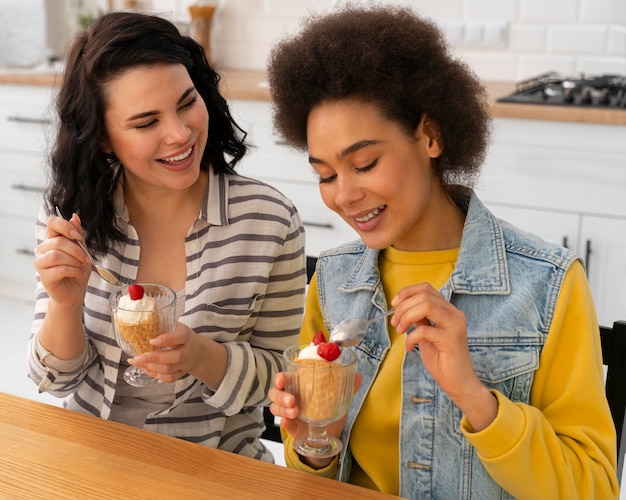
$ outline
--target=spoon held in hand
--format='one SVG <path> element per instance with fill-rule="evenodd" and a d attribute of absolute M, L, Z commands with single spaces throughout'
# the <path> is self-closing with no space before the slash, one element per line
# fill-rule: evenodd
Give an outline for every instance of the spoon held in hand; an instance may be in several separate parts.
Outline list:
<path fill-rule="evenodd" d="M 329 341 L 343 347 L 355 345 L 359 343 L 365 336 L 370 325 L 394 313 L 394 309 L 393 308 L 383 314 L 375 317 L 369 320 L 364 320 L 356 318 L 350 318 L 342 321 L 335 326 L 330 333 Z"/>
<path fill-rule="evenodd" d="M 87 256 L 89 259 L 92 267 L 101 278 L 110 283 L 119 286 L 123 286 L 123 284 L 107 269 L 95 263 L 87 248 L 85 246 L 80 240 L 74 240 Z M 59 207 L 57 205 L 55 208 L 57 215 L 65 220 L 68 220 L 63 215 Z"/>

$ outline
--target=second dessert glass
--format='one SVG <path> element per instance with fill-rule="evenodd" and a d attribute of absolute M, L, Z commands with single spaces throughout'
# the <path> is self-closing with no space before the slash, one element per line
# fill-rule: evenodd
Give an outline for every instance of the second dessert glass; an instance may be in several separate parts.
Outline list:
<path fill-rule="evenodd" d="M 339 439 L 327 434 L 327 425 L 339 419 L 347 412 L 353 396 L 355 376 L 357 371 L 357 357 L 351 350 L 342 349 L 340 357 L 331 362 L 298 358 L 300 351 L 310 344 L 298 344 L 285 350 L 284 355 L 287 365 L 287 381 L 285 390 L 295 396 L 296 405 L 299 409 L 299 418 L 308 424 L 308 434 L 299 438 L 294 441 L 294 449 L 301 455 L 321 458 L 334 456 L 342 450 L 342 444 Z"/>
<path fill-rule="evenodd" d="M 145 296 L 152 297 L 157 305 L 153 311 L 137 309 L 133 310 L 119 308 L 119 301 L 121 297 L 128 294 L 128 286 L 125 285 L 116 289 L 110 296 L 110 302 L 112 313 L 112 321 L 117 343 L 127 355 L 133 357 L 145 352 L 154 351 L 160 349 L 149 343 L 150 340 L 164 333 L 169 333 L 173 331 L 175 324 L 176 295 L 174 291 L 164 285 L 137 283 L 143 287 Z M 140 387 L 160 382 L 158 380 L 149 376 L 137 367 L 129 366 L 124 373 L 124 380 L 129 384 L 136 387 Z"/>

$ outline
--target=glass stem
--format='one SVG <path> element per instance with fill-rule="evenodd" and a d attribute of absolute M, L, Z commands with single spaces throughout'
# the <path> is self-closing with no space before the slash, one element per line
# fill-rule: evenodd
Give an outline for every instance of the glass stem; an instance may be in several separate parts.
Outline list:
<path fill-rule="evenodd" d="M 327 427 L 324 425 L 317 425 L 309 424 L 309 430 L 308 435 L 306 439 L 306 444 L 311 447 L 317 449 L 322 449 L 327 448 L 330 444 L 328 437 L 327 431 Z"/>

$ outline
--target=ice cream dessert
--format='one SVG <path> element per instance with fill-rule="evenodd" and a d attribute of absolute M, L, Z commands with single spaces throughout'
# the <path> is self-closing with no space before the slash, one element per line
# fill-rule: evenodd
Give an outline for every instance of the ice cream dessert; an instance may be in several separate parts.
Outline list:
<path fill-rule="evenodd" d="M 136 284 L 128 286 L 128 294 L 122 295 L 119 299 L 117 313 L 117 324 L 119 331 L 122 336 L 132 347 L 135 352 L 139 353 L 152 351 L 157 349 L 148 342 L 159 334 L 159 317 L 157 311 L 157 304 L 155 298 L 145 295 L 143 286 Z"/>
<path fill-rule="evenodd" d="M 341 399 L 342 393 L 345 389 L 345 371 L 339 360 L 341 349 L 338 345 L 331 342 L 326 342 L 323 334 L 320 330 L 315 336 L 312 343 L 300 350 L 298 357 L 294 361 L 297 366 L 297 373 L 299 393 L 299 402 L 300 416 L 305 420 L 317 421 L 334 420 Z"/>

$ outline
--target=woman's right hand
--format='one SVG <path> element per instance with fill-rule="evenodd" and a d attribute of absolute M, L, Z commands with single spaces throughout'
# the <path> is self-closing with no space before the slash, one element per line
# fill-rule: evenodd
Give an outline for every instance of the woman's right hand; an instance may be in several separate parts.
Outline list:
<path fill-rule="evenodd" d="M 298 417 L 299 408 L 295 405 L 295 396 L 285 391 L 287 373 L 283 372 L 278 372 L 274 378 L 274 385 L 269 389 L 268 396 L 272 402 L 269 408 L 271 412 L 274 416 L 281 417 L 281 428 L 285 430 L 294 440 L 308 432 L 308 425 Z M 347 414 L 343 417 L 327 426 L 327 430 L 328 434 L 339 438 L 345 425 Z M 332 458 L 312 458 L 301 456 L 302 461 L 312 467 L 318 469 L 327 466 L 332 460 Z M 357 373 L 355 378 L 354 391 L 356 393 L 362 380 L 361 375 Z"/>
<path fill-rule="evenodd" d="M 284 372 L 278 372 L 274 378 L 274 386 L 270 389 L 268 394 L 271 401 L 270 410 L 272 414 L 281 418 L 281 427 L 295 439 L 302 435 L 306 434 L 308 430 L 308 425 L 298 417 L 299 408 L 295 405 L 295 395 L 284 391 L 287 374 Z M 332 458 L 316 458 L 300 456 L 302 462 L 316 469 L 326 467 L 332 460 Z M 345 417 L 328 425 L 327 430 L 328 434 L 339 437 L 345 423 Z"/>
<path fill-rule="evenodd" d="M 89 259 L 74 240 L 83 238 L 80 220 L 75 213 L 68 222 L 60 217 L 54 216 L 49 219 L 47 225 L 47 238 L 35 249 L 35 259 L 34 264 L 43 285 L 51 299 L 60 304 L 73 305 L 82 304 L 91 272 L 91 265 Z"/>
<path fill-rule="evenodd" d="M 271 401 L 270 410 L 273 415 L 281 418 L 281 427 L 295 439 L 296 438 L 307 433 L 308 427 L 306 423 L 298 418 L 299 409 L 295 404 L 295 396 L 285 391 L 287 373 L 283 372 L 278 372 L 274 378 L 274 385 L 270 389 L 268 395 Z"/>

